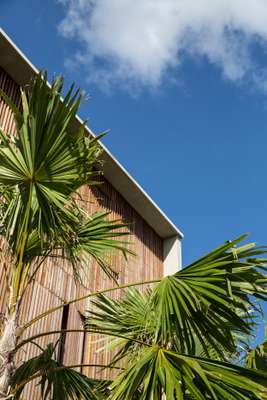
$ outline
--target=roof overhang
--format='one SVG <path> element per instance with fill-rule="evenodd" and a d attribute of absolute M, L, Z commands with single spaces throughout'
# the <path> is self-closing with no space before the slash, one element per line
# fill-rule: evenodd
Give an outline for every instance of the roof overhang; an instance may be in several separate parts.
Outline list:
<path fill-rule="evenodd" d="M 170 220 L 141 187 L 101 142 L 103 150 L 103 157 L 104 163 L 103 170 L 105 177 L 111 184 L 123 197 L 144 219 L 155 231 L 163 240 L 177 235 L 182 240 L 183 234 Z M 0 66 L 20 85 L 24 85 L 30 82 L 33 76 L 38 75 L 38 69 L 33 65 L 13 42 L 4 31 L 0 27 Z M 79 125 L 82 124 L 82 120 L 77 116 L 75 124 Z M 93 135 L 95 134 L 87 127 L 88 132 Z"/>

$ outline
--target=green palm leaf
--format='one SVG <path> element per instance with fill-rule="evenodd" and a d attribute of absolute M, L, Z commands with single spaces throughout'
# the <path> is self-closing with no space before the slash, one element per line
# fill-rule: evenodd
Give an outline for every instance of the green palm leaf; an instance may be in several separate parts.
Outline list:
<path fill-rule="evenodd" d="M 16 109 L 15 117 L 18 129 L 16 137 L 12 138 L 7 134 L 0 132 L 1 143 L 0 150 L 0 184 L 13 190 L 12 201 L 8 205 L 7 210 L 2 219 L 2 223 L 6 223 L 9 229 L 14 228 L 10 233 L 11 238 L 15 247 L 20 242 L 22 233 L 25 227 L 23 221 L 26 210 L 30 209 L 31 223 L 38 231 L 43 241 L 45 236 L 54 237 L 56 231 L 61 230 L 62 235 L 68 236 L 69 231 L 74 222 L 79 223 L 78 219 L 73 212 L 74 204 L 70 196 L 82 185 L 90 182 L 96 173 L 94 169 L 101 152 L 96 139 L 86 137 L 83 126 L 76 132 L 71 131 L 72 123 L 80 104 L 81 98 L 79 91 L 73 94 L 72 86 L 62 102 L 61 98 L 64 81 L 60 78 L 54 80 L 51 90 L 48 90 L 46 75 L 42 78 L 41 73 L 34 82 L 33 86 L 28 90 L 22 90 L 22 111 L 20 112 Z"/>
<path fill-rule="evenodd" d="M 111 386 L 112 393 L 110 397 L 111 400 L 129 400 L 133 399 L 137 392 L 141 392 L 138 398 L 140 400 L 161 400 L 164 393 L 167 400 L 181 400 L 191 398 L 198 400 L 248 400 L 253 398 L 255 400 L 262 400 L 267 399 L 267 386 L 266 382 L 267 374 L 262 372 L 248 369 L 221 362 L 208 360 L 181 354 L 155 346 L 146 349 L 142 351 L 137 360 L 133 361 L 121 375 L 115 380 Z"/>
<path fill-rule="evenodd" d="M 49 89 L 46 75 L 39 74 L 31 86 L 21 91 L 21 109 L 19 110 L 1 90 L 0 94 L 12 108 L 17 125 L 17 132 L 14 138 L 0 130 L 0 197 L 1 201 L 0 216 L 1 231 L 14 257 L 15 269 L 12 280 L 14 287 L 14 301 L 21 292 L 27 277 L 33 269 L 31 265 L 35 258 L 51 255 L 66 257 L 72 264 L 75 277 L 79 278 L 80 267 L 88 265 L 93 258 L 109 277 L 117 278 L 108 253 L 114 249 L 120 251 L 125 256 L 131 253 L 125 241 L 120 239 L 126 232 L 126 225 L 117 220 L 108 222 L 108 213 L 102 212 L 89 216 L 79 205 L 80 195 L 76 192 L 82 185 L 95 183 L 94 178 L 99 172 L 101 150 L 97 138 L 87 136 L 83 125 L 77 131 L 73 131 L 73 123 L 82 98 L 80 91 L 73 92 L 73 85 L 62 100 L 63 78 L 58 78 L 53 81 L 51 89 Z"/>
<path fill-rule="evenodd" d="M 209 356 L 207 342 L 220 354 L 223 355 L 221 349 L 233 353 L 236 347 L 236 342 L 233 332 L 245 337 L 252 333 L 254 325 L 251 314 L 251 307 L 257 312 L 257 308 L 252 300 L 252 296 L 257 299 L 266 299 L 266 290 L 267 278 L 259 271 L 259 267 L 265 270 L 264 259 L 255 258 L 266 252 L 266 248 L 257 248 L 253 244 L 240 247 L 233 247 L 245 237 L 241 237 L 231 242 L 221 246 L 200 260 L 183 269 L 174 275 L 164 278 L 155 289 L 152 300 L 154 305 L 155 313 L 158 318 L 158 325 L 156 333 L 156 341 L 163 344 L 175 341 L 178 351 L 195 354 L 195 339 L 199 340 Z"/>
<path fill-rule="evenodd" d="M 52 400 L 79 400 L 83 399 L 94 400 L 99 400 L 102 395 L 97 393 L 98 382 L 90 379 L 73 369 L 62 366 L 58 362 L 54 360 L 55 344 L 49 344 L 45 350 L 39 355 L 23 363 L 16 371 L 13 377 L 12 384 L 12 392 L 14 392 L 14 399 L 20 399 L 22 393 L 25 386 L 32 380 L 37 381 L 40 388 L 40 393 L 43 400 L 49 399 Z"/>
<path fill-rule="evenodd" d="M 168 399 L 214 399 L 231 400 L 252 399 L 265 399 L 267 395 L 265 384 L 266 376 L 249 369 L 245 369 L 219 360 L 231 359 L 238 349 L 239 344 L 246 344 L 255 326 L 255 320 L 260 310 L 256 300 L 266 299 L 266 278 L 259 270 L 265 271 L 264 259 L 258 257 L 267 251 L 252 244 L 236 247 L 242 237 L 230 243 L 224 244 L 201 259 L 172 276 L 165 278 L 151 290 L 143 293 L 135 288 L 126 290 L 122 299 L 114 300 L 105 295 L 100 295 L 93 302 L 94 307 L 90 311 L 87 326 L 108 335 L 117 335 L 118 339 L 112 340 L 110 345 L 118 350 L 112 362 L 114 365 L 123 358 L 126 369 L 111 386 L 111 400 L 132 399 L 139 393 L 139 399 L 161 399 L 163 391 Z"/>
<path fill-rule="evenodd" d="M 152 344 L 155 336 L 156 324 L 156 320 L 154 311 L 151 307 L 151 290 L 143 292 L 134 288 L 125 290 L 124 295 L 121 299 L 117 300 L 104 295 L 99 295 L 96 299 L 91 301 L 92 306 L 88 313 L 88 317 L 86 320 L 86 328 L 91 329 L 95 329 L 106 334 L 118 335 L 118 338 L 109 338 L 108 348 L 118 350 L 112 361 L 112 365 L 116 363 L 120 360 L 126 357 L 127 361 L 136 357 L 141 349 L 148 344 Z"/>
<path fill-rule="evenodd" d="M 120 251 L 127 261 L 128 255 L 135 255 L 129 248 L 130 244 L 121 239 L 130 234 L 129 231 L 124 229 L 128 227 L 119 220 L 108 220 L 109 212 L 98 212 L 88 216 L 84 211 L 80 210 L 79 223 L 74 224 L 67 237 L 58 236 L 52 241 L 42 241 L 37 230 L 32 231 L 28 238 L 25 250 L 24 261 L 28 263 L 47 254 L 56 258 L 63 258 L 68 260 L 72 264 L 74 276 L 77 280 L 81 279 L 80 274 L 81 270 L 86 268 L 90 265 L 92 260 L 96 261 L 98 265 L 105 273 L 108 277 L 116 281 L 118 274 L 115 270 L 116 266 L 112 262 L 112 255 L 114 251 Z"/>
<path fill-rule="evenodd" d="M 220 359 L 224 359 L 236 353 L 238 344 L 246 346 L 248 339 L 253 332 L 259 310 L 256 302 L 251 300 L 254 297 L 266 298 L 266 277 L 258 271 L 258 267 L 265 268 L 262 260 L 251 258 L 252 253 L 256 256 L 266 250 L 256 248 L 250 245 L 232 250 L 233 243 L 237 243 L 239 239 L 230 244 L 224 245 L 217 250 L 210 253 L 206 257 L 173 275 L 165 278 L 150 292 L 142 293 L 135 289 L 126 290 L 124 297 L 120 300 L 114 300 L 102 295 L 92 303 L 96 306 L 90 313 L 88 324 L 96 327 L 104 332 L 117 333 L 131 339 L 144 339 L 152 342 L 170 346 L 180 352 L 194 355 L 199 354 Z"/>
<path fill-rule="evenodd" d="M 115 271 L 115 267 L 110 260 L 111 253 L 115 251 L 120 251 L 127 260 L 127 255 L 134 254 L 129 248 L 124 240 L 118 240 L 121 238 L 129 234 L 129 232 L 125 231 L 126 225 L 119 220 L 108 221 L 109 212 L 97 212 L 90 216 L 86 215 L 84 212 L 80 214 L 79 223 L 74 226 L 73 235 L 69 235 L 68 239 L 62 243 L 63 256 L 71 261 L 76 278 L 79 276 L 79 269 L 85 267 L 91 259 L 95 260 L 105 273 L 112 279 L 117 279 L 119 274 Z"/>

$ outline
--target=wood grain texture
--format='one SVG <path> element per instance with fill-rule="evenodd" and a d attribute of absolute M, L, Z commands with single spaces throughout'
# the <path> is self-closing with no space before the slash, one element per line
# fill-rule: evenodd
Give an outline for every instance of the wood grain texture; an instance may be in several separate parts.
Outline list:
<path fill-rule="evenodd" d="M 109 219 L 119 219 L 128 224 L 131 234 L 128 238 L 130 248 L 135 252 L 136 256 L 125 260 L 121 254 L 116 253 L 108 255 L 113 267 L 119 275 L 119 280 L 121 284 L 125 283 L 160 278 L 163 274 L 163 241 L 144 220 L 103 177 L 101 185 L 92 187 L 84 186 L 80 189 L 84 207 L 90 214 L 100 210 L 106 210 L 110 212 Z M 73 279 L 71 267 L 66 261 L 56 258 L 48 258 L 40 269 L 35 279 L 28 289 L 24 299 L 20 317 L 21 323 L 29 320 L 43 311 L 63 302 L 90 292 L 110 287 L 114 285 L 93 260 L 82 271 L 82 284 L 76 284 Z M 107 351 L 98 352 L 99 347 L 98 338 L 89 335 L 69 333 L 66 338 L 64 360 L 65 365 L 77 364 L 81 362 L 88 364 L 106 364 L 110 361 L 111 353 Z M 83 301 L 70 306 L 67 324 L 68 329 L 78 329 L 82 327 L 82 319 L 90 305 L 90 301 Z M 61 328 L 62 322 L 62 309 L 47 318 L 40 321 L 30 329 L 27 335 Z M 4 101 L 0 98 L 0 129 L 15 136 L 16 129 L 11 110 Z M 19 87 L 8 75 L 4 70 L 0 69 L 0 86 L 19 106 Z M 6 299 L 4 273 L 2 265 L 0 279 L 0 312 L 4 312 Z M 20 363 L 38 353 L 38 347 L 29 344 L 19 355 L 18 359 Z M 109 371 L 102 371 L 98 368 L 83 368 L 83 372 L 95 378 L 111 378 Z M 30 384 L 25 393 L 25 399 L 38 399 L 38 388 Z M 48 336 L 37 341 L 43 348 L 48 342 L 55 342 L 57 337 Z M 116 298 L 122 294 L 117 291 L 111 294 Z"/>

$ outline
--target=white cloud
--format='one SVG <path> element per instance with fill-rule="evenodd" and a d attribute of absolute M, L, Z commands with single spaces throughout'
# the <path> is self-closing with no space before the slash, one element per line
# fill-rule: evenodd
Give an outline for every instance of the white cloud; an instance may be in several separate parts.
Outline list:
<path fill-rule="evenodd" d="M 184 55 L 206 59 L 220 68 L 225 78 L 235 81 L 250 80 L 266 89 L 265 72 L 262 66 L 257 65 L 251 51 L 252 44 L 256 41 L 263 47 L 267 45 L 267 0 L 105 0 L 59 0 L 66 9 L 66 14 L 59 27 L 60 33 L 66 37 L 78 39 L 82 44 L 81 49 L 68 64 L 78 63 L 88 67 L 88 79 L 95 82 L 106 85 L 117 83 L 124 84 L 140 84 L 152 87 L 157 87 L 176 70 L 183 61 Z"/>

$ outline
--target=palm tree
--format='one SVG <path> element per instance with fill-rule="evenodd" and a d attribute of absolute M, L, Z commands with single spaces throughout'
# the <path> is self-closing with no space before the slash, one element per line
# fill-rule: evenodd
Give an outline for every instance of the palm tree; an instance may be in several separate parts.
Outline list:
<path fill-rule="evenodd" d="M 63 80 L 57 78 L 48 89 L 46 78 L 39 75 L 30 89 L 21 91 L 21 110 L 17 109 L 3 93 L 1 94 L 13 109 L 17 125 L 17 135 L 14 139 L 1 131 L 0 158 L 1 222 L 3 269 L 6 273 L 7 288 L 9 295 L 0 340 L 0 398 L 21 399 L 24 387 L 33 381 L 38 382 L 43 399 L 64 400 L 71 399 L 150 400 L 215 399 L 222 400 L 267 399 L 267 372 L 233 362 L 242 350 L 247 348 L 259 310 L 259 302 L 267 298 L 264 254 L 267 250 L 253 244 L 239 245 L 245 236 L 226 243 L 175 274 L 158 281 L 135 282 L 88 294 L 48 310 L 18 326 L 18 319 L 24 294 L 43 261 L 51 255 L 67 258 L 73 267 L 74 276 L 79 280 L 79 267 L 85 259 L 94 258 L 109 276 L 113 276 L 112 270 L 105 257 L 106 252 L 114 249 L 127 255 L 126 244 L 121 238 L 121 221 L 108 221 L 105 212 L 88 216 L 78 204 L 75 194 L 81 185 L 93 183 L 101 155 L 97 140 L 85 136 L 84 127 L 78 132 L 71 133 L 70 124 L 78 109 L 81 98 L 79 92 L 72 94 L 72 87 L 62 100 Z M 86 298 L 91 298 L 93 305 L 82 331 L 92 334 L 104 334 L 117 351 L 109 366 L 100 366 L 116 370 L 116 378 L 109 381 L 95 381 L 76 371 L 74 366 L 64 366 L 55 359 L 56 343 L 51 343 L 35 357 L 27 360 L 20 366 L 15 363 L 15 356 L 19 349 L 41 337 L 55 334 L 81 331 L 77 329 L 42 332 L 30 337 L 25 337 L 28 328 L 63 307 Z M 123 293 L 120 300 L 112 300 L 107 294 L 118 289 Z M 134 288 L 149 282 L 152 288 L 145 290 Z M 5 268 L 4 259 L 11 259 L 11 269 Z"/>
<path fill-rule="evenodd" d="M 83 125 L 77 132 L 72 132 L 70 128 L 81 101 L 81 95 L 79 90 L 73 93 L 73 85 L 62 100 L 63 78 L 55 79 L 49 89 L 46 75 L 39 74 L 31 87 L 21 91 L 21 108 L 17 108 L 4 93 L 0 92 L 13 111 L 17 129 L 17 137 L 11 137 L 0 129 L 0 208 L 2 249 L 1 253 L 2 273 L 6 273 L 6 289 L 8 293 L 4 318 L 0 333 L 0 398 L 6 398 L 15 372 L 14 357 L 15 350 L 25 329 L 18 326 L 21 304 L 27 288 L 46 258 L 52 255 L 66 259 L 71 262 L 75 278 L 79 279 L 80 268 L 83 262 L 93 258 L 108 276 L 114 276 L 113 272 L 105 257 L 107 251 L 115 249 L 127 255 L 126 243 L 119 238 L 125 234 L 119 229 L 126 226 L 119 221 L 109 221 L 105 212 L 89 215 L 78 205 L 76 192 L 84 184 L 92 184 L 98 174 L 101 153 L 98 138 L 86 137 Z M 69 377 L 79 383 L 79 374 L 63 370 L 58 376 L 65 376 L 71 373 Z M 53 367 L 52 355 L 54 351 L 50 346 L 42 356 L 47 361 L 50 356 Z M 68 388 L 66 393 L 71 394 L 74 389 Z M 72 398 L 79 398 L 78 392 Z M 12 261 L 6 265 L 7 259 Z"/>

